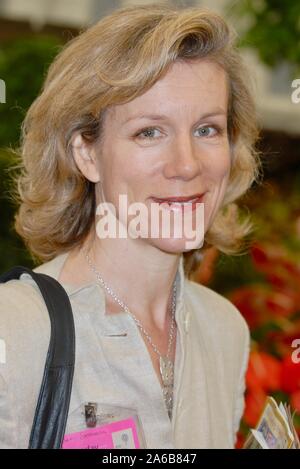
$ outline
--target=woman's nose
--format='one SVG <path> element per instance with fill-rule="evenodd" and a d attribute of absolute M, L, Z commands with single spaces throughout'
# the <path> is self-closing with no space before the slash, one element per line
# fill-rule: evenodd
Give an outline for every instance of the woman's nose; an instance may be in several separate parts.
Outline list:
<path fill-rule="evenodd" d="M 172 144 L 168 152 L 168 156 L 164 172 L 166 178 L 176 178 L 186 180 L 191 179 L 198 175 L 201 170 L 201 163 L 199 155 L 199 150 L 196 146 L 192 136 L 188 135 L 181 135 L 173 140 Z"/>

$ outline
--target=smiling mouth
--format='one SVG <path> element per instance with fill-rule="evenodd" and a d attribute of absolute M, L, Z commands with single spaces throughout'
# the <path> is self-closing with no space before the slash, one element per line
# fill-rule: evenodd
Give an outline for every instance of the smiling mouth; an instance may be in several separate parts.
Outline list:
<path fill-rule="evenodd" d="M 200 194 L 195 194 L 190 196 L 180 197 L 181 196 L 176 197 L 160 198 L 155 197 L 151 197 L 153 201 L 158 203 L 161 204 L 166 203 L 170 206 L 182 206 L 186 205 L 199 203 L 203 202 L 204 193 Z"/>

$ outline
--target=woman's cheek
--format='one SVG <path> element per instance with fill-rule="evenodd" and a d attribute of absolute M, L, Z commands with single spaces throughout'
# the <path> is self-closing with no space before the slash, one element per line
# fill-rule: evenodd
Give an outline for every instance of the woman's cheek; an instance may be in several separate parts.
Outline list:
<path fill-rule="evenodd" d="M 218 185 L 223 185 L 228 181 L 230 173 L 231 167 L 231 165 L 230 158 L 222 157 L 220 157 L 218 161 L 216 161 L 210 166 L 209 171 L 209 180 L 215 185 L 220 186 Z"/>

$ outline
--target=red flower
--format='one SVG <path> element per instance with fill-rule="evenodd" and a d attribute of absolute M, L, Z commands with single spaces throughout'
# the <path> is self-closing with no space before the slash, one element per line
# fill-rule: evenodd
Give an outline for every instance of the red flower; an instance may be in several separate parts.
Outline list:
<path fill-rule="evenodd" d="M 269 247 L 258 243 L 252 245 L 251 252 L 251 256 L 257 270 L 265 272 L 269 267 L 270 254 L 270 250 Z"/>
<path fill-rule="evenodd" d="M 250 356 L 247 373 L 246 374 L 246 382 L 247 386 L 250 390 L 255 391 L 258 389 L 261 389 L 267 392 L 270 391 L 274 391 L 280 389 L 281 375 L 281 362 L 272 356 L 264 352 L 259 352 L 255 351 L 250 354 Z"/>
<path fill-rule="evenodd" d="M 238 432 L 237 435 L 237 439 L 235 444 L 235 448 L 237 449 L 241 449 L 243 447 L 245 440 L 245 439 L 244 435 L 240 432 Z"/>
<path fill-rule="evenodd" d="M 241 313 L 243 315 L 251 330 L 268 322 L 273 322 L 279 318 L 292 316 L 297 310 L 299 304 L 297 296 L 292 292 L 276 290 L 272 290 L 268 287 L 259 285 L 253 285 L 241 288 L 240 288 L 233 291 L 228 297 Z"/>
<path fill-rule="evenodd" d="M 260 388 L 256 388 L 255 390 L 251 390 L 246 394 L 245 403 L 244 421 L 246 422 L 249 427 L 255 427 L 261 414 L 264 407 L 266 401 L 267 395 L 264 390 Z"/>
<path fill-rule="evenodd" d="M 300 413 L 300 390 L 298 390 L 291 394 L 290 399 L 291 405 L 292 407 L 295 411 Z"/>
<path fill-rule="evenodd" d="M 298 305 L 298 299 L 295 295 L 290 292 L 286 291 L 275 291 L 275 289 L 272 293 L 271 291 L 269 295 L 266 299 L 266 306 L 271 314 L 282 316 L 289 316 L 293 314 L 297 311 Z"/>
<path fill-rule="evenodd" d="M 284 359 L 282 363 L 281 380 L 281 387 L 284 392 L 291 393 L 295 392 L 300 391 L 300 363 L 294 363 L 292 360 L 292 354 L 293 350 L 291 348 L 291 353 L 287 355 Z"/>
<path fill-rule="evenodd" d="M 285 250 L 277 245 L 278 246 L 273 246 L 260 244 L 256 243 L 251 250 L 252 259 L 258 271 L 263 272 L 266 276 L 268 281 L 277 288 L 283 289 L 295 294 L 299 302 L 300 297 L 299 293 L 300 285 L 300 266 L 296 263 L 289 259 Z"/>
<path fill-rule="evenodd" d="M 233 291 L 228 297 L 233 304 L 234 304 L 244 317 L 249 325 L 250 329 L 257 327 L 264 323 L 268 318 L 266 314 L 266 304 L 265 298 L 268 293 L 265 288 L 260 285 L 253 285 L 240 288 Z"/>

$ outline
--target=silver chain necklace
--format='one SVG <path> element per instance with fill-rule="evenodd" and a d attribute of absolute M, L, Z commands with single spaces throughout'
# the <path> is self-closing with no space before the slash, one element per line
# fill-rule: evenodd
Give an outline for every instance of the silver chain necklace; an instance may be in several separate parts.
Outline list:
<path fill-rule="evenodd" d="M 123 309 L 127 313 L 132 317 L 136 324 L 143 333 L 154 350 L 159 357 L 160 371 L 161 377 L 163 384 L 163 395 L 170 420 L 172 415 L 173 401 L 174 368 L 174 365 L 172 361 L 169 357 L 173 340 L 175 320 L 176 302 L 176 280 L 173 287 L 172 312 L 172 315 L 170 331 L 168 344 L 167 355 L 162 355 L 157 348 L 139 320 L 117 296 L 112 289 L 108 286 L 99 273 L 92 262 L 87 252 L 85 257 L 90 268 L 93 271 L 97 278 L 104 288 Z"/>

